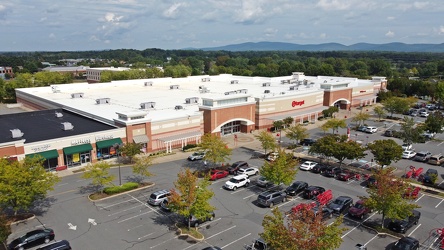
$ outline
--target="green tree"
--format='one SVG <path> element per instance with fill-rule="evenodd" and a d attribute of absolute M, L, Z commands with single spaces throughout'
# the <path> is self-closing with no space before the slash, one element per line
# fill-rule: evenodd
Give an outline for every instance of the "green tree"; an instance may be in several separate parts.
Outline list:
<path fill-rule="evenodd" d="M 374 157 L 374 159 L 381 167 L 388 166 L 393 162 L 399 161 L 402 157 L 403 148 L 392 139 L 388 139 L 386 140 L 377 140 L 372 143 L 368 145 L 369 150 L 370 150 Z"/>
<path fill-rule="evenodd" d="M 322 111 L 323 115 L 326 119 L 328 117 L 333 117 L 333 114 L 339 112 L 339 108 L 335 106 L 332 106 L 327 109 Z"/>
<path fill-rule="evenodd" d="M 335 146 L 337 141 L 337 136 L 335 135 L 327 135 L 325 136 L 320 138 L 311 146 L 309 150 L 309 154 L 320 155 L 320 159 L 325 158 L 333 157 L 334 155 Z"/>
<path fill-rule="evenodd" d="M 366 154 L 363 152 L 365 152 L 365 148 L 361 147 L 361 145 L 355 141 L 349 140 L 348 139 L 347 135 L 336 136 L 336 140 L 334 145 L 330 145 L 333 147 L 332 156 L 338 160 L 340 164 L 341 167 L 343 162 L 346 159 L 352 160 L 353 159 L 359 159 L 363 158 Z"/>
<path fill-rule="evenodd" d="M 308 250 L 329 250 L 339 248 L 342 242 L 342 234 L 346 229 L 340 227 L 344 216 L 337 217 L 333 223 L 327 225 L 322 219 L 320 214 L 316 216 L 312 210 L 304 207 L 298 211 L 291 213 L 286 217 L 276 208 L 272 210 L 272 215 L 265 215 L 262 225 L 264 229 L 264 232 L 259 234 L 267 243 L 270 249 L 289 250 L 301 249 Z"/>
<path fill-rule="evenodd" d="M 444 82 L 442 81 L 441 81 L 437 83 L 435 90 L 435 96 L 440 106 L 443 106 L 444 104 Z"/>
<path fill-rule="evenodd" d="M 428 116 L 425 122 L 425 129 L 429 131 L 430 132 L 436 133 L 440 133 L 443 132 L 444 124 L 444 118 L 441 113 L 442 112 L 436 111 L 435 111 Z"/>
<path fill-rule="evenodd" d="M 125 156 L 129 158 L 130 163 L 133 163 L 133 158 L 137 155 L 141 153 L 142 151 L 141 152 L 142 145 L 137 143 L 128 143 L 118 147 L 118 152 Z"/>
<path fill-rule="evenodd" d="M 409 183 L 397 177 L 388 169 L 381 169 L 374 172 L 374 176 L 376 181 L 375 184 L 370 186 L 367 190 L 369 197 L 359 197 L 364 200 L 365 206 L 382 215 L 382 221 L 381 226 L 384 227 L 384 222 L 387 217 L 393 219 L 403 219 L 410 215 L 411 215 L 413 209 L 419 207 L 419 206 L 402 197 L 409 186 Z"/>
<path fill-rule="evenodd" d="M 44 198 L 46 196 L 47 192 L 54 189 L 54 185 L 61 179 L 52 173 L 46 171 L 42 165 L 44 160 L 40 157 L 26 157 L 24 160 L 20 161 L 11 162 L 4 158 L 0 159 L 0 205 L 5 208 L 11 208 L 16 215 L 19 210 L 29 210 L 34 201 Z"/>
<path fill-rule="evenodd" d="M 397 97 L 391 97 L 381 102 L 383 105 L 385 110 L 390 113 L 390 115 L 392 118 L 394 113 L 401 114 L 405 112 L 409 109 L 411 104 L 411 100 L 405 98 Z"/>
<path fill-rule="evenodd" d="M 263 149 L 264 149 L 266 155 L 268 150 L 273 150 L 278 146 L 274 137 L 271 133 L 264 130 L 262 131 L 260 131 L 258 135 L 255 135 L 255 138 L 259 140 L 261 143 Z"/>
<path fill-rule="evenodd" d="M 208 213 L 214 211 L 215 207 L 211 206 L 209 202 L 214 195 L 213 191 L 209 190 L 208 187 L 210 183 L 207 178 L 200 180 L 187 168 L 185 171 L 178 172 L 178 178 L 174 184 L 175 188 L 171 190 L 171 195 L 168 199 L 169 203 L 168 205 L 171 209 L 173 211 L 186 218 L 189 218 L 192 214 L 198 219 L 205 219 L 208 215 Z M 190 222 L 188 219 L 188 228 L 190 228 Z"/>
<path fill-rule="evenodd" d="M 82 178 L 87 179 L 91 179 L 92 184 L 98 186 L 102 194 L 103 192 L 103 188 L 112 184 L 112 182 L 115 178 L 115 176 L 109 173 L 110 165 L 108 162 L 101 161 L 93 164 L 89 164 L 85 167 L 85 171 L 82 176 Z"/>
<path fill-rule="evenodd" d="M 216 164 L 218 163 L 222 163 L 227 162 L 230 158 L 232 150 L 232 149 L 228 148 L 227 144 L 219 137 L 213 134 L 207 133 L 202 137 L 202 141 L 200 145 L 202 149 L 206 152 L 204 159 L 205 160 L 209 161 Z"/>
<path fill-rule="evenodd" d="M 421 142 L 422 138 L 423 127 L 422 126 L 418 126 L 413 118 L 410 118 L 406 116 L 403 119 L 403 123 L 401 123 L 401 130 L 400 137 L 403 141 L 405 143 L 409 144 Z"/>
<path fill-rule="evenodd" d="M 138 182 L 141 183 L 147 177 L 153 176 L 151 175 L 153 174 L 149 171 L 149 167 L 153 164 L 152 161 L 151 157 L 147 156 L 141 156 L 135 158 L 135 163 L 132 167 L 132 170 L 134 174 L 138 175 Z"/>
<path fill-rule="evenodd" d="M 346 120 L 342 119 L 332 118 L 324 123 L 321 127 L 324 127 L 326 130 L 331 129 L 332 129 L 332 133 L 335 134 L 335 130 L 336 131 L 340 128 L 345 128 L 347 127 Z"/>
<path fill-rule="evenodd" d="M 285 132 L 286 132 L 286 137 L 292 140 L 295 140 L 297 145 L 301 140 L 308 138 L 309 134 L 307 131 L 307 128 L 303 127 L 301 124 L 297 124 L 287 128 Z"/>
<path fill-rule="evenodd" d="M 271 162 L 265 161 L 260 171 L 261 175 L 265 177 L 265 178 L 273 183 L 278 185 L 282 184 L 289 185 L 294 179 L 297 173 L 297 167 L 296 169 L 297 161 L 293 158 L 293 154 L 287 153 L 282 149 L 278 150 L 279 157 L 277 157 L 275 161 Z"/>
<path fill-rule="evenodd" d="M 361 112 L 354 114 L 356 115 L 352 118 L 352 122 L 356 122 L 358 127 L 359 126 L 360 126 L 364 124 L 366 120 L 367 121 L 370 117 L 370 114 L 365 112 L 364 113 L 362 108 L 361 111 Z"/>
<path fill-rule="evenodd" d="M 2 213 L 0 213 L 0 242 L 2 242 L 4 250 L 5 249 L 7 249 L 7 244 L 6 246 L 8 236 L 11 234 L 11 230 L 10 225 L 8 222 L 6 215 Z"/>
<path fill-rule="evenodd" d="M 378 117 L 378 121 L 381 121 L 382 118 L 386 113 L 383 107 L 379 106 L 377 106 L 373 109 L 375 113 Z"/>
<path fill-rule="evenodd" d="M 294 121 L 295 120 L 291 117 L 287 117 L 283 119 L 283 121 L 285 128 L 288 128 Z"/>

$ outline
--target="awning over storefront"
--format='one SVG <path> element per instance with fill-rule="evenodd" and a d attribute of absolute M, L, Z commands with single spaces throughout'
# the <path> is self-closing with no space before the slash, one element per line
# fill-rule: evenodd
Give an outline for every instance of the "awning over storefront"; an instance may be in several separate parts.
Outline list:
<path fill-rule="evenodd" d="M 121 138 L 112 138 L 114 139 L 105 140 L 96 142 L 96 145 L 98 149 L 107 148 L 111 147 L 115 144 L 122 144 L 122 142 Z"/>
<path fill-rule="evenodd" d="M 353 98 L 353 105 L 357 105 L 356 104 L 358 101 L 360 104 L 360 106 L 366 105 L 370 105 L 376 103 L 377 97 L 378 96 L 365 96 L 367 97 Z"/>
<path fill-rule="evenodd" d="M 133 137 L 133 139 L 134 143 L 139 144 L 148 143 L 149 141 L 149 140 L 148 136 L 144 134 L 145 135 L 138 135 Z"/>
<path fill-rule="evenodd" d="M 194 132 L 190 132 L 182 134 L 180 134 L 158 139 L 161 141 L 165 143 L 166 145 L 166 152 L 168 153 L 172 152 L 172 144 L 180 141 L 182 145 L 182 148 L 187 145 L 187 141 L 190 139 L 193 139 L 198 143 L 202 134 L 200 131 L 196 131 Z"/>
<path fill-rule="evenodd" d="M 31 154 L 27 154 L 26 157 L 32 158 L 38 155 L 39 155 L 46 160 L 50 159 L 57 158 L 59 155 L 57 150 L 53 149 L 54 150 L 45 151 Z"/>
<path fill-rule="evenodd" d="M 70 147 L 63 148 L 63 151 L 65 155 L 71 155 L 77 153 L 85 152 L 87 151 L 91 151 L 92 149 L 92 148 L 91 144 L 81 144 L 83 145 L 78 145 Z"/>

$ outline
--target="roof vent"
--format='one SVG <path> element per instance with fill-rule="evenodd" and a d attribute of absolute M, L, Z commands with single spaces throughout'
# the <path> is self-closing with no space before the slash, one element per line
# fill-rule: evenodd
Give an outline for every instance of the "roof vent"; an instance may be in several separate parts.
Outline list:
<path fill-rule="evenodd" d="M 235 91 L 238 93 L 247 94 L 248 90 L 246 89 L 242 89 Z"/>
<path fill-rule="evenodd" d="M 51 86 L 51 89 L 53 93 L 60 93 L 61 92 L 58 87 L 59 86 Z"/>
<path fill-rule="evenodd" d="M 72 93 L 71 96 L 73 98 L 83 98 L 84 94 L 85 93 Z"/>
<path fill-rule="evenodd" d="M 69 122 L 64 122 L 60 124 L 62 125 L 61 126 L 62 130 L 66 131 L 69 130 L 73 130 L 74 126 Z"/>
<path fill-rule="evenodd" d="M 170 89 L 179 89 L 179 85 L 170 85 Z"/>
<path fill-rule="evenodd" d="M 290 80 L 286 79 L 288 80 L 281 80 L 281 84 L 286 84 L 290 83 Z"/>
<path fill-rule="evenodd" d="M 110 102 L 110 98 L 98 98 L 100 99 L 96 99 L 96 104 L 109 104 Z"/>
<path fill-rule="evenodd" d="M 240 82 L 237 80 L 233 80 L 232 79 L 231 84 L 238 84 Z"/>
<path fill-rule="evenodd" d="M 230 91 L 223 93 L 226 95 L 230 95 L 238 93 L 235 91 Z"/>
<path fill-rule="evenodd" d="M 183 109 L 183 106 L 179 105 L 176 105 L 175 108 L 175 110 L 179 110 Z"/>
<path fill-rule="evenodd" d="M 208 77 L 203 78 L 201 79 L 203 83 L 204 82 L 209 82 L 210 80 L 210 78 Z"/>
<path fill-rule="evenodd" d="M 19 129 L 13 129 L 11 130 L 10 130 L 12 134 L 12 138 L 20 138 L 25 134 Z"/>
<path fill-rule="evenodd" d="M 56 110 L 55 115 L 58 119 L 59 118 L 63 117 L 63 114 L 61 112 L 57 112 Z"/>
<path fill-rule="evenodd" d="M 289 90 L 298 90 L 298 87 L 296 86 L 291 86 L 290 85 Z"/>
<path fill-rule="evenodd" d="M 264 93 L 266 94 L 270 93 L 270 90 L 265 90 Z"/>
<path fill-rule="evenodd" d="M 198 103 L 199 98 L 197 97 L 192 97 L 190 98 L 186 98 L 185 101 L 186 104 Z"/>
<path fill-rule="evenodd" d="M 145 102 L 140 104 L 141 109 L 151 109 L 155 108 L 156 102 Z"/>
<path fill-rule="evenodd" d="M 271 85 L 271 83 L 270 82 L 266 82 L 261 84 L 263 85 L 261 86 L 266 87 Z"/>
<path fill-rule="evenodd" d="M 151 81 L 147 82 L 144 82 L 144 86 L 153 86 L 153 82 Z"/>
<path fill-rule="evenodd" d="M 199 92 L 202 93 L 209 93 L 210 92 L 210 88 L 209 90 L 206 86 L 202 85 L 200 86 L 199 87 Z"/>
<path fill-rule="evenodd" d="M 285 92 L 280 92 L 280 95 L 285 95 Z"/>

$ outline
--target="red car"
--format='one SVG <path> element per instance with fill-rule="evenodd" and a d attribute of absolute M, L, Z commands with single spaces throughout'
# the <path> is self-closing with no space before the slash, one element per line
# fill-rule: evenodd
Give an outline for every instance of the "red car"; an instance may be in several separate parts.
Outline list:
<path fill-rule="evenodd" d="M 344 171 L 342 172 L 337 175 L 336 176 L 337 179 L 343 181 L 347 181 L 355 177 L 355 174 L 351 172 L 347 171 Z"/>
<path fill-rule="evenodd" d="M 215 170 L 211 170 L 210 176 L 210 180 L 212 180 L 213 181 L 218 179 L 223 178 L 229 175 L 229 172 L 225 170 L 223 170 L 213 169 Z"/>
<path fill-rule="evenodd" d="M 367 214 L 371 212 L 371 209 L 364 206 L 364 201 L 362 200 L 358 200 L 349 210 L 348 212 L 350 216 L 355 217 L 361 219 L 363 219 Z"/>

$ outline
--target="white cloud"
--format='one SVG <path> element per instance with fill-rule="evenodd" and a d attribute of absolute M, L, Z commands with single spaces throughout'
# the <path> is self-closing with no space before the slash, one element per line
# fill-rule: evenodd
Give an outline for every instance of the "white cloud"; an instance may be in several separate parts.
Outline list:
<path fill-rule="evenodd" d="M 243 0 L 239 9 L 236 10 L 236 22 L 243 23 L 255 23 L 260 22 L 263 18 L 265 14 L 263 9 L 262 7 L 263 1 L 261 0 Z"/>
<path fill-rule="evenodd" d="M 319 0 L 319 2 L 315 5 L 325 10 L 346 10 L 350 8 L 351 7 L 351 3 L 349 1 L 345 0 Z"/>
<path fill-rule="evenodd" d="M 163 17 L 170 19 L 172 19 L 177 18 L 177 17 L 179 13 L 179 8 L 185 5 L 184 3 L 175 3 L 168 8 L 162 13 Z"/>
<path fill-rule="evenodd" d="M 327 34 L 325 33 L 321 33 L 319 36 L 320 39 L 326 39 L 327 38 Z"/>
<path fill-rule="evenodd" d="M 387 37 L 392 38 L 396 35 L 395 34 L 394 32 L 389 30 L 385 35 Z"/>
<path fill-rule="evenodd" d="M 444 26 L 440 26 L 439 30 L 439 34 L 444 34 Z"/>
<path fill-rule="evenodd" d="M 388 15 L 387 20 L 392 21 L 390 20 L 395 20 L 396 18 L 392 16 L 389 16 Z"/>
<path fill-rule="evenodd" d="M 428 7 L 430 3 L 428 2 L 414 2 L 413 5 L 414 8 L 419 9 L 424 9 Z"/>
<path fill-rule="evenodd" d="M 54 33 L 50 33 L 49 36 L 50 39 L 55 39 L 56 37 Z"/>
<path fill-rule="evenodd" d="M 264 32 L 266 37 L 275 37 L 278 31 L 278 29 L 272 28 L 266 28 Z"/>

